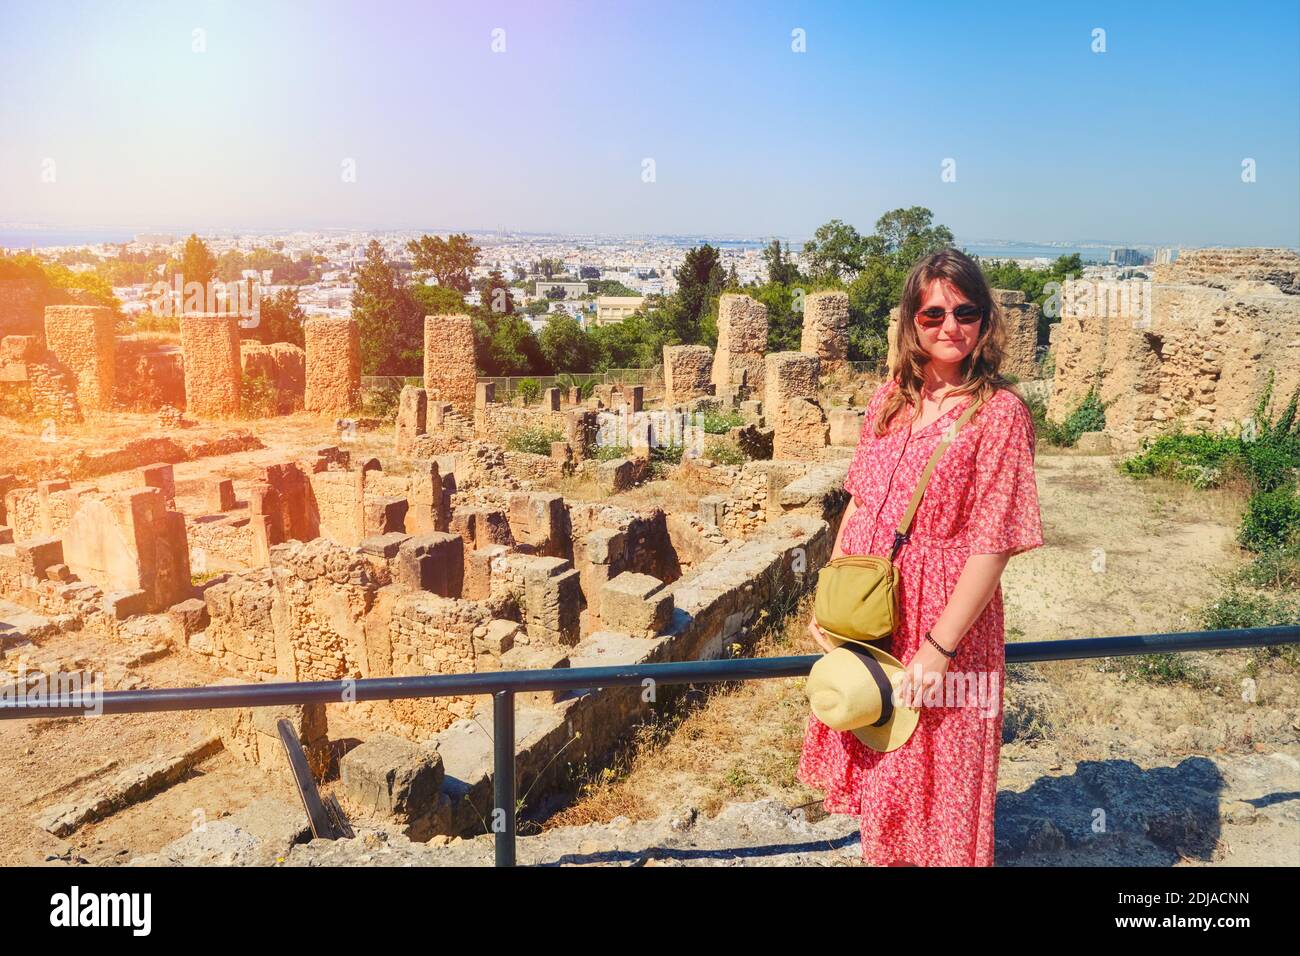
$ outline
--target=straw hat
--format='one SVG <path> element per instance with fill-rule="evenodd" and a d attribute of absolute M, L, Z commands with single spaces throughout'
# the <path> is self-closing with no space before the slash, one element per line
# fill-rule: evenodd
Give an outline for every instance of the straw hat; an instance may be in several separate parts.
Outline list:
<path fill-rule="evenodd" d="M 833 730 L 850 732 L 867 747 L 880 752 L 893 751 L 907 742 L 919 722 L 919 711 L 911 707 L 895 705 L 892 700 L 894 690 L 905 671 L 904 665 L 887 652 L 871 644 L 842 645 L 827 653 L 812 666 L 806 685 L 813 715 Z"/>

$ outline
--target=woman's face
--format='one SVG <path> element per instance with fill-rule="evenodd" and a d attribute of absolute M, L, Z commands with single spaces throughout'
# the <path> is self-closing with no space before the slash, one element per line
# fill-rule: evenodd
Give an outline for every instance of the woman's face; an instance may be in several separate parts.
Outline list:
<path fill-rule="evenodd" d="M 979 337 L 983 321 L 976 321 L 966 324 L 960 323 L 952 313 L 960 305 L 971 304 L 971 300 L 955 286 L 942 277 L 932 280 L 921 297 L 918 313 L 930 308 L 947 310 L 941 324 L 930 328 L 921 323 L 928 320 L 923 316 L 919 319 L 914 317 L 918 339 L 924 351 L 936 362 L 959 363 L 972 351 Z"/>

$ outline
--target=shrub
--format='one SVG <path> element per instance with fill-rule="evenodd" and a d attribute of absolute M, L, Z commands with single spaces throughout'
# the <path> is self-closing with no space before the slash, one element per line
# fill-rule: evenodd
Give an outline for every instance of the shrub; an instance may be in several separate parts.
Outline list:
<path fill-rule="evenodd" d="M 702 415 L 702 426 L 704 431 L 709 434 L 726 434 L 731 428 L 738 427 L 744 424 L 744 419 L 739 410 L 731 410 L 723 411 L 712 407 Z"/>
<path fill-rule="evenodd" d="M 594 378 L 586 378 L 580 379 L 573 374 L 565 372 L 556 376 L 557 385 L 567 393 L 570 389 L 576 387 L 579 391 L 579 397 L 583 400 L 590 398 L 597 383 Z"/>
<path fill-rule="evenodd" d="M 1256 594 L 1231 586 L 1223 597 L 1203 609 L 1200 614 L 1202 627 L 1207 630 L 1214 630 L 1279 626 L 1300 623 L 1300 605 L 1283 598 L 1275 598 L 1265 594 Z"/>
<path fill-rule="evenodd" d="M 594 457 L 600 461 L 609 461 L 629 457 L 631 449 L 627 446 L 615 445 L 601 445 L 596 447 Z"/>
<path fill-rule="evenodd" d="M 1222 484 L 1231 475 L 1245 472 L 1247 468 L 1240 439 L 1235 436 L 1175 432 L 1153 439 L 1144 439 L 1140 453 L 1120 462 L 1120 471 L 1135 477 L 1161 477 L 1186 482 L 1201 488 L 1215 487 Z"/>
<path fill-rule="evenodd" d="M 737 443 L 728 439 L 714 439 L 707 444 L 703 457 L 720 464 L 727 465 L 740 465 L 749 460 Z"/>
<path fill-rule="evenodd" d="M 1094 387 L 1067 418 L 1058 432 L 1059 444 L 1069 447 L 1074 446 L 1082 432 L 1103 430 L 1105 425 L 1105 409 Z"/>
<path fill-rule="evenodd" d="M 1040 396 L 1030 396 L 1026 400 L 1034 422 L 1036 435 L 1051 444 L 1062 447 L 1073 447 L 1081 434 L 1086 431 L 1099 431 L 1104 429 L 1105 423 L 1104 404 L 1100 401 L 1094 386 L 1061 425 L 1048 420 L 1046 413 L 1046 402 Z"/>
<path fill-rule="evenodd" d="M 670 468 L 681 464 L 682 457 L 685 447 L 681 444 L 651 447 L 650 468 L 652 477 L 659 479 L 666 477 Z"/>
<path fill-rule="evenodd" d="M 1285 546 L 1300 536 L 1300 496 L 1292 486 L 1282 486 L 1269 491 L 1257 491 L 1249 499 L 1237 541 L 1248 550 L 1258 552 Z"/>
<path fill-rule="evenodd" d="M 402 385 L 395 381 L 388 381 L 376 387 L 366 389 L 363 396 L 362 408 L 364 415 L 386 419 L 395 419 L 400 402 L 400 397 Z"/>
<path fill-rule="evenodd" d="M 525 404 L 529 405 L 537 403 L 540 399 L 542 391 L 541 383 L 536 379 L 531 377 L 522 379 L 518 384 L 516 388 L 516 392 L 522 399 Z"/>
<path fill-rule="evenodd" d="M 277 414 L 277 391 L 270 379 L 262 372 L 241 376 L 240 395 L 240 413 L 242 417 L 251 419 L 269 417 Z"/>
<path fill-rule="evenodd" d="M 552 442 L 563 440 L 563 434 L 557 429 L 538 426 L 533 426 L 517 430 L 508 436 L 505 443 L 506 448 L 513 451 L 545 455 L 549 455 Z"/>
<path fill-rule="evenodd" d="M 1257 588 L 1281 588 L 1300 589 L 1300 539 L 1293 540 L 1279 547 L 1268 548 L 1256 554 L 1251 563 L 1236 573 L 1235 580 L 1239 583 Z"/>
<path fill-rule="evenodd" d="M 1207 678 L 1204 669 L 1192 664 L 1184 653 L 1156 653 L 1152 654 L 1129 656 L 1121 659 L 1119 669 L 1126 677 L 1154 684 L 1168 684 L 1180 682 L 1190 683 L 1194 686 L 1202 686 L 1206 684 Z"/>

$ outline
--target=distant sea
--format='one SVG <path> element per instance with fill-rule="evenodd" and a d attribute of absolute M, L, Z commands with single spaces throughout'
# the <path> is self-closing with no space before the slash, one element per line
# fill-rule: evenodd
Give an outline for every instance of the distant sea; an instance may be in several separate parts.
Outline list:
<path fill-rule="evenodd" d="M 1066 255 L 1079 254 L 1083 262 L 1103 263 L 1109 261 L 1109 249 L 1093 247 L 1072 247 L 1061 245 L 1036 245 L 1027 243 L 1001 244 L 973 243 L 963 243 L 959 239 L 957 245 L 971 254 L 986 258 L 1022 259 L 1043 257 L 1052 260 Z"/>
<path fill-rule="evenodd" d="M 64 231 L 48 229 L 17 229 L 0 227 L 0 246 L 9 250 L 21 250 L 61 246 L 88 245 L 109 242 L 130 242 L 133 238 L 134 232 L 123 230 L 76 230 Z"/>

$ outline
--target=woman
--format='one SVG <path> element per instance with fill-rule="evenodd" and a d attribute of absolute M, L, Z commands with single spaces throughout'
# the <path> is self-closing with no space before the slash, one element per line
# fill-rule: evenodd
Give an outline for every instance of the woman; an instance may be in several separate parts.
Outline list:
<path fill-rule="evenodd" d="M 1004 336 L 1001 317 L 979 266 L 958 250 L 944 249 L 917 263 L 904 286 L 897 325 L 895 374 L 870 399 L 856 453 L 844 485 L 851 494 L 831 555 L 889 554 L 896 529 L 924 467 L 944 433 L 977 395 L 984 404 L 956 435 L 934 471 L 896 562 L 901 576 L 900 623 L 887 649 L 909 669 L 898 700 L 919 705 L 919 722 L 909 742 L 887 754 L 865 747 L 850 731 L 835 732 L 810 714 L 798 774 L 803 783 L 824 790 L 827 812 L 861 815 L 862 860 L 873 865 L 992 866 L 994 851 L 994 811 L 1001 732 L 1005 634 L 1000 576 L 1010 556 L 1043 544 L 1033 465 L 1035 435 L 1031 413 L 1000 373 Z M 933 697 L 955 678 L 986 689 L 982 700 Z M 812 620 L 808 630 L 824 649 L 834 648 Z"/>

